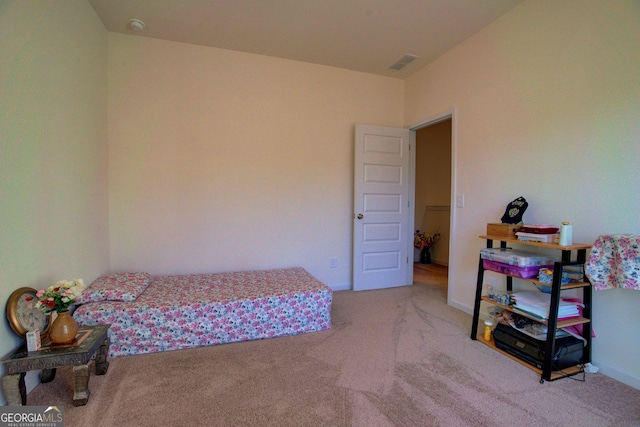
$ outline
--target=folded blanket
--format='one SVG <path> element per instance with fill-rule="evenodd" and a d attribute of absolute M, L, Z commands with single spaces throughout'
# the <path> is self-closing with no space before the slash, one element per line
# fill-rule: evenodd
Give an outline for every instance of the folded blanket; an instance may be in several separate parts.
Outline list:
<path fill-rule="evenodd" d="M 620 288 L 640 290 L 640 236 L 627 234 L 600 235 L 593 245 L 585 267 L 585 273 L 596 290 L 602 290 Z"/>

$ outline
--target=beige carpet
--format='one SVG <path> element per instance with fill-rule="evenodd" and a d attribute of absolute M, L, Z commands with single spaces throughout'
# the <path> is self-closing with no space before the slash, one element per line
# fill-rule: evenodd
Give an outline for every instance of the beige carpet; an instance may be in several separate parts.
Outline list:
<path fill-rule="evenodd" d="M 331 330 L 290 337 L 112 359 L 106 376 L 90 376 L 91 395 L 87 406 L 74 408 L 71 401 L 71 369 L 59 369 L 54 382 L 38 386 L 28 397 L 29 405 L 64 405 L 67 426 L 434 426 L 640 426 L 640 392 L 601 374 L 586 374 L 586 383 L 569 378 L 541 384 L 536 373 L 469 338 L 472 317 L 446 305 L 446 269 L 438 266 L 417 266 L 416 286 L 361 292 L 341 291 L 334 294 Z"/>

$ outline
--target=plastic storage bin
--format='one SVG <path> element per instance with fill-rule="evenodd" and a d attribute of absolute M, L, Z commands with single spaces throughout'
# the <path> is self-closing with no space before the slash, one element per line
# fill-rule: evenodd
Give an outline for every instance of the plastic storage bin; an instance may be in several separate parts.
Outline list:
<path fill-rule="evenodd" d="M 539 273 L 539 281 L 546 284 L 552 284 L 553 277 L 553 273 L 554 273 L 553 269 L 545 268 L 540 268 Z M 566 284 L 570 282 L 568 272 L 563 271 L 561 277 L 561 284 Z"/>
<path fill-rule="evenodd" d="M 537 266 L 539 267 L 553 264 L 553 260 L 549 257 L 532 253 L 510 249 L 496 248 L 484 248 L 480 250 L 482 259 L 494 261 L 506 264 L 519 266 L 522 267 Z"/>
<path fill-rule="evenodd" d="M 544 285 L 539 288 L 544 293 L 550 294 L 552 290 L 553 270 L 546 268 L 540 268 L 539 273 L 538 280 L 543 283 L 547 284 L 547 286 Z M 563 271 L 561 278 L 561 284 L 564 285 L 570 282 L 570 280 L 568 272 Z"/>
<path fill-rule="evenodd" d="M 514 277 L 527 279 L 537 277 L 541 266 L 530 266 L 524 267 L 502 263 L 485 259 L 483 259 L 483 265 L 486 270 L 494 271 Z M 542 266 L 548 268 L 553 268 L 553 265 Z"/>

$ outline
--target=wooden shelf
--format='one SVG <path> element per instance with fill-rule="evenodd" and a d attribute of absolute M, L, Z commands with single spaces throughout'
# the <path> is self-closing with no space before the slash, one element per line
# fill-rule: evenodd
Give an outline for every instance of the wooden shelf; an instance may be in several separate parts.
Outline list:
<path fill-rule="evenodd" d="M 512 238 L 501 236 L 483 235 L 478 236 L 483 239 L 500 241 L 504 242 L 520 244 L 551 249 L 567 251 L 576 250 L 581 250 L 590 249 L 592 245 L 586 244 L 575 243 L 571 245 L 567 246 L 562 246 L 556 243 L 546 243 L 542 242 L 522 241 L 516 238 Z"/>
<path fill-rule="evenodd" d="M 497 347 L 494 342 L 493 338 L 489 341 L 484 340 L 483 333 L 479 333 L 477 337 L 477 341 L 481 342 L 496 351 L 532 370 L 542 376 L 543 371 L 539 368 Z M 552 371 L 550 377 L 550 381 L 574 375 L 584 371 L 584 367 L 580 365 L 575 365 L 563 369 L 562 371 Z"/>
<path fill-rule="evenodd" d="M 513 307 L 500 304 L 492 300 L 485 296 L 480 299 L 483 301 L 501 308 L 508 311 L 530 319 L 538 323 L 545 325 L 549 324 L 545 321 L 517 310 Z M 560 328 L 567 327 L 587 323 L 591 320 L 583 317 L 574 317 L 567 319 L 558 319 L 556 328 Z"/>
<path fill-rule="evenodd" d="M 482 295 L 485 271 L 493 271 L 484 268 L 484 260 L 480 255 L 471 335 L 471 339 L 477 340 L 508 357 L 537 372 L 541 375 L 541 382 L 554 380 L 584 372 L 583 364 L 591 362 L 591 314 L 592 294 L 591 285 L 586 277 L 581 281 L 573 281 L 563 285 L 560 281 L 560 274 L 554 274 L 552 284 L 542 282 L 533 278 L 526 279 L 499 272 L 493 272 L 506 277 L 507 293 L 512 291 L 513 278 L 528 281 L 538 285 L 551 287 L 550 302 L 547 321 L 518 310 L 515 306 L 503 305 Z M 541 369 L 495 346 L 493 340 L 485 342 L 482 331 L 477 331 L 482 301 L 529 319 L 539 324 L 545 325 L 553 333 L 548 333 L 544 343 L 546 354 L 541 364 Z M 577 325 L 584 325 L 582 333 L 585 344 L 582 354 L 581 364 L 560 370 L 554 372 L 552 356 L 556 338 L 555 330 Z M 495 241 L 500 242 L 500 248 L 506 248 L 510 244 L 556 250 L 562 251 L 562 260 L 554 263 L 554 269 L 560 270 L 567 266 L 584 264 L 586 260 L 586 254 L 592 245 L 577 243 L 563 247 L 557 243 L 550 243 L 527 241 L 521 241 L 514 237 L 499 236 L 486 234 L 478 237 L 487 240 L 487 248 L 492 248 Z M 563 320 L 557 318 L 562 291 L 569 289 L 581 289 L 582 293 L 584 306 L 582 316 Z M 576 258 L 572 258 L 572 251 L 576 251 Z"/>
<path fill-rule="evenodd" d="M 591 284 L 587 282 L 576 281 L 572 281 L 564 285 L 563 283 L 561 286 L 561 290 L 564 290 L 584 287 L 591 286 Z M 538 280 L 534 279 L 520 279 L 523 280 L 529 281 L 531 282 L 538 285 L 547 286 L 551 286 L 551 284 L 542 282 Z M 486 271 L 490 271 L 492 270 L 488 270 Z"/>

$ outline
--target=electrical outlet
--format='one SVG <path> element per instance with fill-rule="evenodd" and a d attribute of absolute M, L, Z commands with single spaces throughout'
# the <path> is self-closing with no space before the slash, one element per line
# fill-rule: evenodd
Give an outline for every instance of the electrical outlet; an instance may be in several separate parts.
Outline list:
<path fill-rule="evenodd" d="M 329 264 L 330 268 L 337 268 L 337 258 L 333 257 L 332 256 L 329 260 Z"/>

